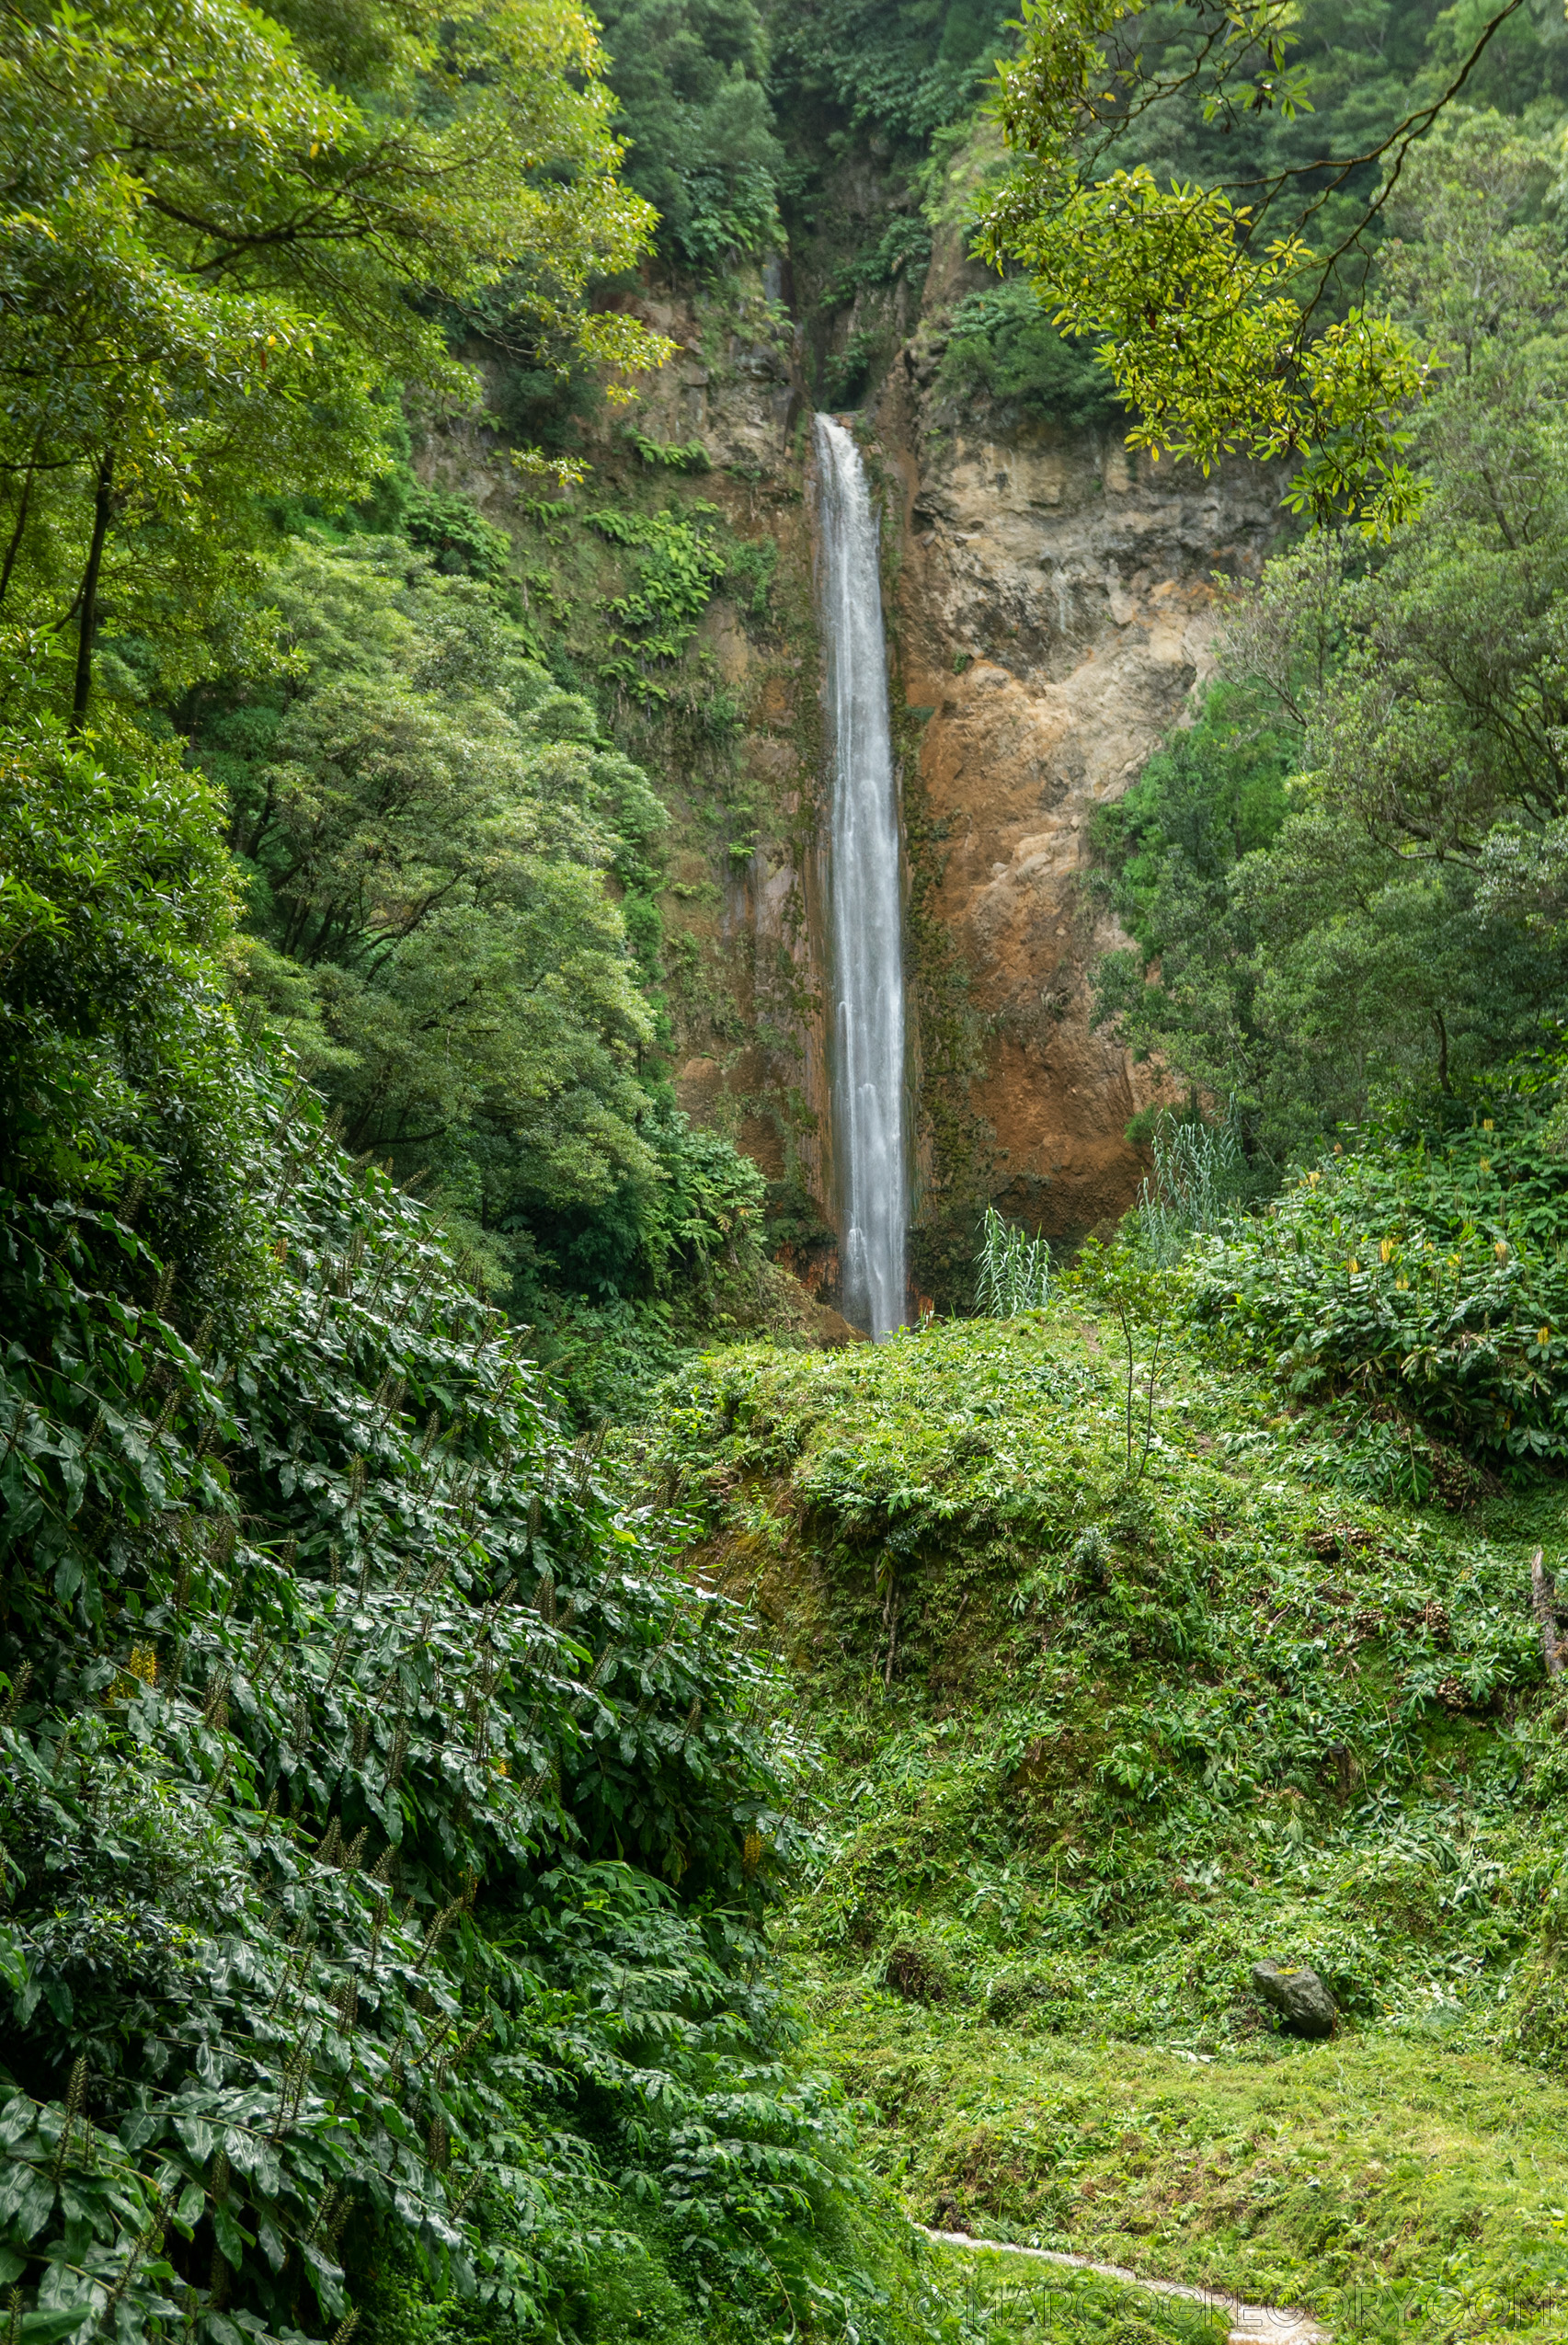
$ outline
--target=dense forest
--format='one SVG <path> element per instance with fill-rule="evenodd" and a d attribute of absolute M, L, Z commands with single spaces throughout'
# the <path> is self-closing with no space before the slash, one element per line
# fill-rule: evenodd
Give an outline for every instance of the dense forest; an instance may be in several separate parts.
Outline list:
<path fill-rule="evenodd" d="M 1568 25 L 1552 0 L 1033 6 L 966 0 L 501 0 L 17 4 L 0 35 L 6 234 L 0 341 L 0 2320 L 12 2345 L 104 2337 L 228 2345 L 1123 2345 L 1228 2334 L 1221 2298 L 1304 2306 L 1305 2335 L 1562 2337 L 1568 2273 Z M 873 420 L 914 392 L 1103 481 L 1110 450 L 1268 485 L 1271 554 L 1219 579 L 1211 650 L 1162 746 L 1094 805 L 1077 892 L 1097 1028 L 1159 1080 L 1131 1127 L 1142 1187 L 1055 1255 L 984 1186 L 928 1182 L 945 1282 L 885 1343 L 861 1343 L 816 1289 L 835 1235 L 806 1150 L 696 1107 L 695 1035 L 742 1035 L 719 973 L 775 806 L 741 749 L 746 676 L 795 677 L 796 734 L 823 762 L 805 494 L 702 419 L 738 383 L 800 475 L 813 407 L 855 412 L 896 579 L 902 478 Z M 927 1071 L 956 1086 L 978 1022 L 911 882 Z M 785 1046 L 811 987 L 769 970 L 752 921 L 747 1014 Z M 898 755 L 930 715 L 894 704 Z"/>

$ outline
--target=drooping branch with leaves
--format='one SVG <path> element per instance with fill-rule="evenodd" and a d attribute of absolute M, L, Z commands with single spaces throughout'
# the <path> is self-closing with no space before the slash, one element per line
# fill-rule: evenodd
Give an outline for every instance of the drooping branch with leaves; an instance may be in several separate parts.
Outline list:
<path fill-rule="evenodd" d="M 1021 262 L 1067 331 L 1093 337 L 1120 397 L 1136 414 L 1129 443 L 1210 468 L 1228 453 L 1294 466 L 1287 501 L 1312 518 L 1346 517 L 1378 538 L 1414 510 L 1419 489 L 1405 459 L 1407 412 L 1427 383 L 1433 356 L 1417 335 L 1362 302 L 1360 282 L 1382 212 L 1416 143 L 1464 93 L 1486 51 L 1521 0 L 1507 0 L 1489 15 L 1440 86 L 1364 147 L 1322 153 L 1206 183 L 1160 180 L 1145 162 L 1118 159 L 1130 134 L 1162 109 L 1195 110 L 1221 132 L 1263 115 L 1289 122 L 1311 108 L 1309 75 L 1291 52 L 1298 38 L 1297 12 L 1284 0 L 1236 9 L 1201 4 L 1169 66 L 1144 58 L 1146 0 L 1024 0 L 1019 54 L 999 64 L 995 112 L 1015 164 L 984 222 L 978 249 L 997 266 Z"/>

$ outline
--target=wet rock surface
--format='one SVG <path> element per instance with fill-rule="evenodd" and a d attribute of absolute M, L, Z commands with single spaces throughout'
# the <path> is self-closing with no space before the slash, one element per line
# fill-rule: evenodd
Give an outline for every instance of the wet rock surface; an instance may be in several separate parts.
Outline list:
<path fill-rule="evenodd" d="M 1093 1026 L 1092 970 L 1101 955 L 1130 942 L 1089 886 L 1094 814 L 1122 795 L 1212 672 L 1219 607 L 1214 574 L 1255 578 L 1276 533 L 1278 483 L 1259 468 L 1228 463 L 1209 476 L 1127 451 L 1117 432 L 1070 432 L 979 406 L 959 412 L 911 369 L 894 369 L 877 413 L 878 435 L 903 480 L 906 500 L 898 602 L 905 699 L 926 715 L 919 760 L 925 820 L 942 834 L 941 875 L 932 908 L 965 966 L 973 1009 L 986 1023 L 983 1063 L 968 1102 L 995 1136 L 991 1195 L 1055 1241 L 1070 1240 L 1122 1213 L 1134 1199 L 1147 1165 L 1124 1135 L 1130 1119 L 1162 1096 L 1160 1069 L 1134 1063 L 1110 1030 Z"/>

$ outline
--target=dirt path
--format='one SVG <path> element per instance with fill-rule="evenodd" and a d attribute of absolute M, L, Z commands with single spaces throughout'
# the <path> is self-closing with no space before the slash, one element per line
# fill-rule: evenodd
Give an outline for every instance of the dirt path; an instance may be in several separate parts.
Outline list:
<path fill-rule="evenodd" d="M 1017 2256 L 1086 2271 L 1132 2285 L 1148 2292 L 1199 2303 L 1229 2315 L 1230 2345 L 1332 2345 L 1332 2332 L 1300 2311 L 1247 2305 L 1231 2295 L 1173 2282 L 1143 2277 L 1129 2270 L 1070 2252 L 1029 2248 L 916 2225 L 927 2237 L 944 2244 L 972 2250 Z"/>

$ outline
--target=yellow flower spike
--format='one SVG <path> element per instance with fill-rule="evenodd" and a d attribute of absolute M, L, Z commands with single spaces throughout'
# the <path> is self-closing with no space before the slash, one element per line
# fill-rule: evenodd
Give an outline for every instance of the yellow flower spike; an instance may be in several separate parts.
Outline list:
<path fill-rule="evenodd" d="M 1490 1159 L 1481 1159 L 1479 1164 L 1480 1171 L 1484 1173 L 1489 1173 L 1492 1168 Z"/>
<path fill-rule="evenodd" d="M 1404 1292 L 1409 1291 L 1409 1281 L 1407 1277 L 1402 1275 L 1396 1281 L 1396 1291 Z"/>
<path fill-rule="evenodd" d="M 1542 1326 L 1538 1332 L 1538 1343 L 1543 1348 L 1549 1344 L 1551 1332 L 1549 1326 Z"/>
<path fill-rule="evenodd" d="M 1494 1250 L 1496 1260 L 1501 1264 L 1507 1261 L 1509 1254 L 1509 1250 L 1505 1242 L 1500 1240 L 1495 1242 Z"/>
<path fill-rule="evenodd" d="M 1346 1268 L 1348 1272 L 1353 1275 L 1357 1274 L 1359 1270 L 1359 1264 L 1357 1260 L 1353 1257 L 1347 1261 Z"/>
<path fill-rule="evenodd" d="M 1395 1250 L 1394 1240 L 1386 1237 L 1380 1243 L 1379 1252 L 1381 1262 L 1386 1265 L 1392 1258 Z"/>

